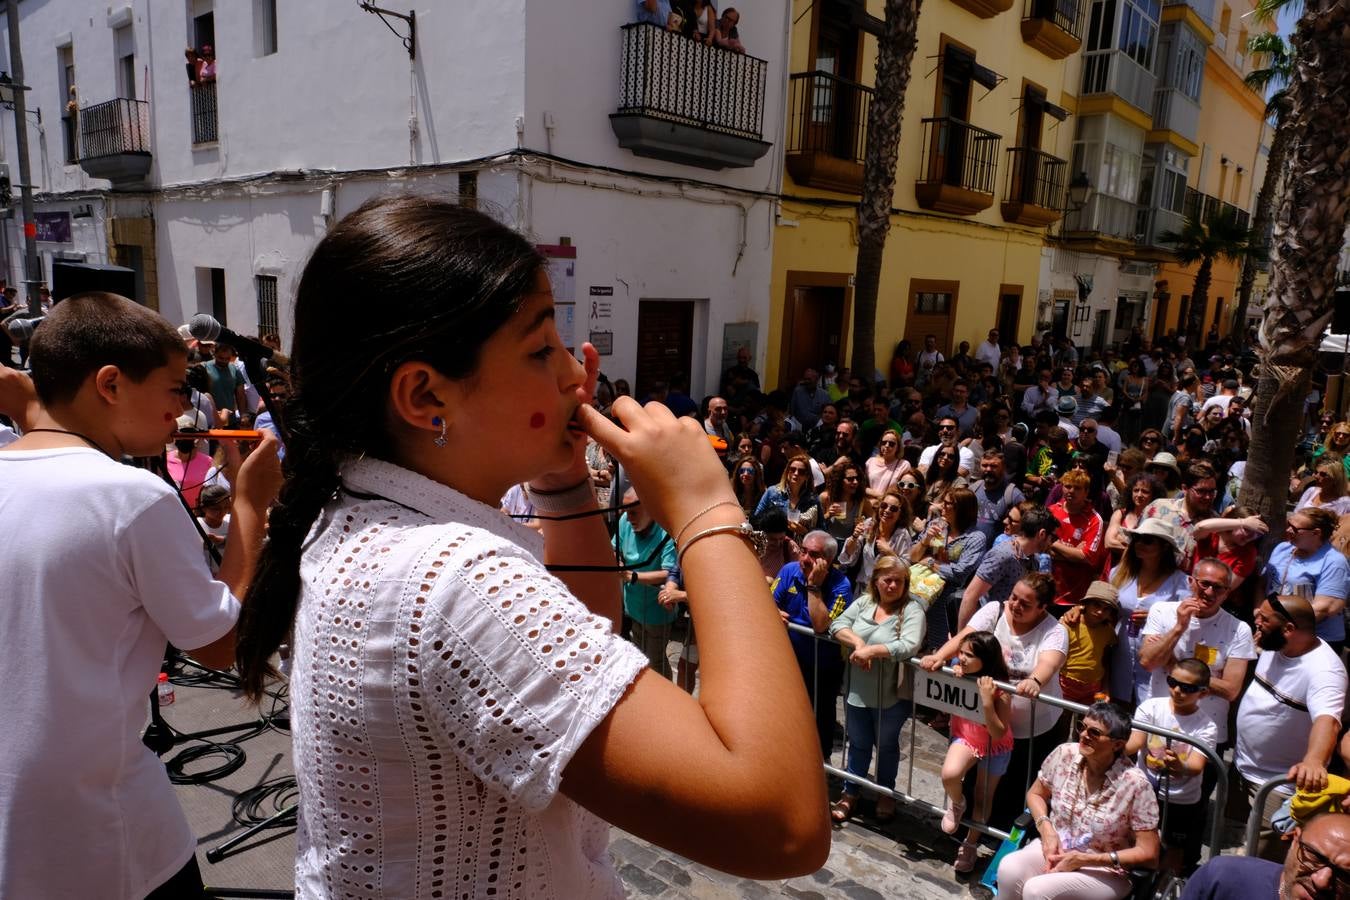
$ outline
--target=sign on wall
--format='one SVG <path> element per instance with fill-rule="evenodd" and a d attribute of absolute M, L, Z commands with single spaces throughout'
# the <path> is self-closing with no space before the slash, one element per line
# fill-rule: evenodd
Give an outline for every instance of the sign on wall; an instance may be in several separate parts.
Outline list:
<path fill-rule="evenodd" d="M 548 276 L 552 287 L 555 309 L 555 323 L 563 344 L 569 351 L 575 353 L 578 347 L 575 330 L 576 312 L 576 289 L 575 284 L 577 251 L 575 246 L 568 244 L 549 245 L 541 244 L 536 247 L 546 259 Z"/>
<path fill-rule="evenodd" d="M 36 228 L 36 239 L 41 242 L 62 243 L 72 243 L 72 218 L 70 212 L 35 212 L 34 217 Z"/>
<path fill-rule="evenodd" d="M 977 683 L 974 679 L 960 678 L 940 672 L 929 672 L 913 667 L 907 667 L 906 677 L 914 677 L 914 702 L 919 705 L 940 710 L 979 723 L 984 723 L 983 708 Z"/>

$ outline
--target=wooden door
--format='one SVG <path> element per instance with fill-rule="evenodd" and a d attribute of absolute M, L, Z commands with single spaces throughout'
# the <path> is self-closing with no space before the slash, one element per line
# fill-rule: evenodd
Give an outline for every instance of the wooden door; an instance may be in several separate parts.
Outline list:
<path fill-rule="evenodd" d="M 654 382 L 659 381 L 669 384 L 673 376 L 682 375 L 687 379 L 691 374 L 694 301 L 641 300 L 639 304 L 637 356 L 633 388 L 636 397 L 640 399 L 646 396 Z"/>
<path fill-rule="evenodd" d="M 959 288 L 959 282 L 911 279 L 909 304 L 904 336 L 917 348 L 922 348 L 926 336 L 931 334 L 936 337 L 939 350 L 947 357 L 951 356 L 952 331 Z"/>
<path fill-rule="evenodd" d="M 785 319 L 785 349 L 784 360 L 779 372 L 779 386 L 787 390 L 796 384 L 807 366 L 820 371 L 826 363 L 842 364 L 843 335 L 847 313 L 845 288 L 840 286 L 796 285 L 791 287 L 787 315 Z"/>
<path fill-rule="evenodd" d="M 1020 321 L 1021 287 L 1013 285 L 1003 285 L 1000 290 L 997 324 L 1000 335 L 1000 342 L 1006 345 L 1021 342 L 1018 330 Z"/>

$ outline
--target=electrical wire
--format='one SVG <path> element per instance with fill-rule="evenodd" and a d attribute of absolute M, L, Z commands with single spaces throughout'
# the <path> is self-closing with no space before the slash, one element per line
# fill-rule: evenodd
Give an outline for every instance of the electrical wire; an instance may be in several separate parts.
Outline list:
<path fill-rule="evenodd" d="M 281 776 L 240 792 L 232 802 L 232 816 L 235 823 L 243 827 L 255 827 L 271 820 L 268 827 L 293 827 L 295 823 L 295 810 L 299 800 L 298 786 L 294 776 Z M 277 818 L 283 812 L 291 815 Z"/>
<path fill-rule="evenodd" d="M 187 747 L 168 760 L 165 764 L 171 784 L 204 784 L 221 779 L 236 771 L 244 765 L 246 755 L 242 748 L 233 743 L 217 743 L 207 741 L 201 744 Z M 225 760 L 217 766 L 192 772 L 186 771 L 189 765 L 213 757 L 219 757 Z"/>

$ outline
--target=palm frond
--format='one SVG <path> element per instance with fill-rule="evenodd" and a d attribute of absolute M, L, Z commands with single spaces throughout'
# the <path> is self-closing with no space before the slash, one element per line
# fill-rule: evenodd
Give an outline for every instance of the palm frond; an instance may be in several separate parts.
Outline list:
<path fill-rule="evenodd" d="M 1296 16 L 1301 16 L 1303 5 L 1302 0 L 1257 0 L 1253 14 L 1254 20 L 1260 24 L 1266 24 L 1274 22 L 1281 12 L 1287 9 L 1292 10 Z"/>

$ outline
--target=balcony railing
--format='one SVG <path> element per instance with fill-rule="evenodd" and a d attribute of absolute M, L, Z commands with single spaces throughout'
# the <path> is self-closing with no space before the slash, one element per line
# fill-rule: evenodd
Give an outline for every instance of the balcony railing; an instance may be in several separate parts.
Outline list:
<path fill-rule="evenodd" d="M 1086 4 L 1076 0 L 1025 0 L 1021 30 L 1024 41 L 1053 59 L 1062 59 L 1077 51 L 1081 46 L 1083 14 Z"/>
<path fill-rule="evenodd" d="M 1156 77 L 1120 50 L 1090 51 L 1083 54 L 1083 95 L 1114 94 L 1144 112 L 1151 111 Z"/>
<path fill-rule="evenodd" d="M 1192 142 L 1197 139 L 1200 113 L 1200 105 L 1176 88 L 1159 88 L 1154 91 L 1152 111 L 1152 128 L 1158 131 L 1169 130 Z"/>
<path fill-rule="evenodd" d="M 148 102 L 126 99 L 115 99 L 81 109 L 79 115 L 81 144 L 80 158 L 89 159 L 131 153 L 150 153 Z"/>
<path fill-rule="evenodd" d="M 1207 223 L 1220 215 L 1230 215 L 1239 227 L 1245 230 L 1250 227 L 1250 214 L 1234 205 L 1207 194 L 1202 193 L 1192 188 L 1187 188 L 1184 203 L 1184 215 L 1188 218 L 1195 218 Z"/>
<path fill-rule="evenodd" d="M 1047 225 L 1059 219 L 1065 204 L 1067 165 L 1066 161 L 1038 149 L 1014 147 L 1008 149 L 1008 168 L 1002 212 L 1004 220 L 1039 226 Z"/>
<path fill-rule="evenodd" d="M 924 129 L 921 164 L 921 176 L 916 185 L 916 196 L 920 205 L 926 208 L 966 215 L 975 213 L 992 205 L 1001 136 L 952 117 L 934 117 L 922 119 Z"/>
<path fill-rule="evenodd" d="M 216 81 L 198 82 L 190 88 L 192 139 L 194 144 L 212 143 L 218 140 L 218 115 Z"/>
<path fill-rule="evenodd" d="M 711 168 L 752 165 L 770 146 L 762 141 L 762 123 L 766 93 L 767 63 L 762 59 L 706 45 L 647 23 L 634 23 L 623 26 L 619 105 L 610 120 L 622 145 L 638 153 Z M 759 151 L 747 160 L 741 157 L 752 150 Z"/>
<path fill-rule="evenodd" d="M 865 85 L 821 71 L 790 75 L 789 117 L 786 155 L 787 165 L 794 180 L 801 184 L 856 192 L 860 190 L 867 129 L 873 90 Z"/>
<path fill-rule="evenodd" d="M 141 181 L 150 169 L 152 160 L 148 102 L 129 99 L 115 99 L 82 108 L 72 120 L 72 127 L 77 123 L 79 134 L 79 163 L 91 177 L 105 178 L 117 185 Z"/>
<path fill-rule="evenodd" d="M 1140 206 L 1137 215 L 1137 233 L 1141 235 L 1141 241 L 1145 246 L 1162 247 L 1170 246 L 1161 240 L 1161 236 L 1168 232 L 1179 232 L 1184 226 L 1185 219 L 1181 213 L 1157 207 Z"/>

